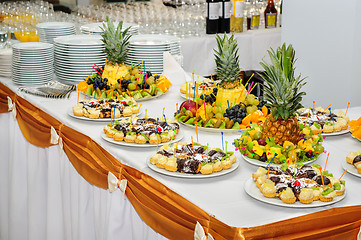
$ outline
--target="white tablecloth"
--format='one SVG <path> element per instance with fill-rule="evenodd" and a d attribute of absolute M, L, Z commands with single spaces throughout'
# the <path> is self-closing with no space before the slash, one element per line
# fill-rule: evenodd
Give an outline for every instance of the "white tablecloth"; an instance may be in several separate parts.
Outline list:
<path fill-rule="evenodd" d="M 0 148 L 0 239 L 29 239 L 132 239 L 156 239 L 161 237 L 145 226 L 127 200 L 124 200 L 120 191 L 111 194 L 88 183 L 77 174 L 64 154 L 56 146 L 45 149 L 36 147 L 25 142 L 11 114 L 0 114 L 1 143 Z M 245 182 L 257 168 L 241 159 L 239 155 L 240 167 L 232 173 L 224 176 L 204 179 L 183 179 L 161 175 L 148 168 L 146 164 L 146 158 L 154 153 L 155 149 L 143 149 L 113 145 L 100 138 L 104 124 L 74 119 L 67 114 L 76 101 L 76 92 L 70 99 L 52 100 L 24 94 L 22 96 L 70 127 L 88 135 L 121 161 L 150 175 L 220 220 L 231 226 L 245 227 L 257 226 L 335 207 L 356 205 L 360 204 L 361 194 L 358 187 L 361 179 L 346 173 L 344 177 L 347 187 L 347 196 L 342 201 L 326 207 L 299 209 L 279 207 L 263 203 L 253 199 L 246 194 L 243 188 Z M 343 171 L 341 163 L 350 151 L 355 151 L 361 148 L 360 142 L 347 135 L 326 138 L 324 143 L 325 149 L 331 153 L 327 168 L 335 177 L 339 177 Z M 175 110 L 175 103 L 184 101 L 179 94 L 179 86 L 173 86 L 168 93 L 157 99 L 143 103 L 150 116 L 161 116 L 163 105 L 169 118 Z M 221 134 L 199 131 L 199 142 L 221 147 Z M 190 142 L 191 136 L 196 137 L 195 131 L 183 126 L 181 130 L 185 135 L 184 140 Z M 349 115 L 352 120 L 361 116 L 361 107 L 349 108 Z M 238 135 L 224 135 L 229 144 L 228 149 L 233 150 L 231 144 Z M 16 90 L 8 79 L 0 78 L 0 81 Z M 323 166 L 325 162 L 325 154 L 315 162 Z"/>
<path fill-rule="evenodd" d="M 242 33 L 238 33 L 234 34 L 239 46 L 239 59 L 241 70 L 263 70 L 259 63 L 266 55 L 266 59 L 268 59 L 268 55 L 267 51 L 272 47 L 274 49 L 281 45 L 281 28 L 274 29 L 262 29 L 249 31 Z M 215 67 L 214 54 L 213 49 L 217 49 L 215 35 L 207 35 L 200 37 L 194 37 L 183 39 L 181 41 L 182 52 L 184 59 L 184 71 L 191 72 L 194 70 L 196 74 L 203 76 L 209 75 L 214 72 Z"/>

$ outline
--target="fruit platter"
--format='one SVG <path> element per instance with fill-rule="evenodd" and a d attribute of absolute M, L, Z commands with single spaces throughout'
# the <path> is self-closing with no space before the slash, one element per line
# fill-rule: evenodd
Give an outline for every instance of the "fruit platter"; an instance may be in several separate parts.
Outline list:
<path fill-rule="evenodd" d="M 170 145 L 167 144 L 158 149 L 157 153 L 151 156 L 148 161 L 148 166 L 154 171 L 171 176 L 187 178 L 203 178 L 219 176 L 232 172 L 239 166 L 238 162 L 233 152 L 229 151 L 225 151 L 219 148 L 211 148 L 207 145 L 205 146 L 195 142 L 190 143 L 182 142 L 181 142 Z"/>
<path fill-rule="evenodd" d="M 232 106 L 232 107 L 224 109 L 220 106 L 218 107 L 214 104 L 211 105 L 200 100 L 197 103 L 193 101 L 185 101 L 181 104 L 180 109 L 175 115 L 175 118 L 178 122 L 187 126 L 194 127 L 197 125 L 198 128 L 205 131 L 223 131 L 238 132 L 238 130 L 247 128 L 252 123 L 260 123 L 264 121 L 269 113 L 264 101 L 255 100 L 255 96 L 251 94 L 246 97 L 244 102 Z M 251 103 L 256 104 L 258 105 L 251 105 Z"/>
<path fill-rule="evenodd" d="M 161 120 L 147 117 L 145 118 L 137 118 L 125 119 L 120 121 L 116 121 L 112 124 L 107 124 L 103 129 L 105 134 L 107 138 L 113 139 L 115 141 L 123 141 L 127 143 L 146 144 L 157 145 L 162 143 L 166 143 L 176 139 L 179 132 L 179 127 L 178 123 L 168 120 Z"/>
<path fill-rule="evenodd" d="M 194 82 L 193 95 L 191 95 L 191 86 L 187 87 L 189 99 L 183 102 L 175 114 L 175 118 L 178 122 L 187 126 L 196 127 L 203 130 L 230 132 L 236 132 L 240 129 L 244 129 L 252 123 L 260 123 L 264 121 L 268 114 L 268 110 L 263 99 L 257 99 L 254 95 L 250 93 L 256 85 L 251 84 L 248 91 L 244 86 L 240 77 L 240 72 L 237 41 L 235 40 L 233 35 L 228 38 L 226 34 L 222 37 L 216 35 L 218 50 L 215 50 L 216 74 L 218 78 L 217 84 L 213 80 L 205 82 L 201 87 L 207 89 L 203 91 L 198 91 L 197 82 Z"/>
<path fill-rule="evenodd" d="M 122 32 L 122 22 L 119 22 L 117 28 L 107 17 L 107 24 L 103 25 L 102 41 L 104 42 L 105 48 L 104 52 L 106 53 L 107 57 L 104 67 L 100 67 L 94 64 L 93 69 L 95 70 L 83 81 L 79 82 L 77 89 L 88 96 L 97 98 L 102 95 L 110 95 L 115 96 L 119 95 L 126 96 L 130 96 L 137 100 L 148 100 L 166 93 L 173 84 L 164 76 L 156 74 L 152 74 L 150 69 L 147 70 L 144 62 L 128 65 L 124 63 L 127 58 L 129 44 L 129 40 L 132 35 L 128 34 L 129 27 Z"/>
<path fill-rule="evenodd" d="M 337 135 L 341 134 L 348 133 L 348 123 L 349 119 L 343 111 L 339 111 L 336 115 L 331 109 L 324 109 L 320 107 L 312 110 L 311 108 L 305 109 L 307 108 L 302 108 L 297 110 L 297 117 L 298 121 L 307 124 L 311 127 L 312 132 L 317 134 L 322 132 L 322 135 Z"/>
<path fill-rule="evenodd" d="M 243 131 L 241 137 L 234 140 L 234 145 L 239 151 L 245 159 L 247 161 L 255 165 L 261 166 L 265 166 L 272 161 L 272 164 L 280 164 L 285 163 L 289 164 L 300 163 L 309 163 L 317 159 L 324 151 L 324 147 L 322 146 L 323 138 L 320 134 L 313 134 L 309 126 L 301 124 L 299 125 L 300 131 L 298 136 L 299 140 L 294 143 L 287 140 L 282 143 L 277 143 L 273 137 L 265 137 L 264 129 L 262 125 L 252 124 L 251 127 Z"/>
<path fill-rule="evenodd" d="M 249 179 L 246 184 L 245 189 L 247 193 L 258 200 L 271 204 L 289 207 L 316 207 L 323 206 L 342 200 L 345 195 L 345 181 L 333 177 L 333 174 L 327 170 L 323 170 L 319 165 L 315 164 L 311 166 L 287 166 L 287 164 L 283 164 L 282 166 L 271 166 L 267 169 L 262 167 L 259 167 L 256 172 L 252 174 L 252 179 Z"/>
<path fill-rule="evenodd" d="M 249 129 L 242 132 L 241 137 L 234 140 L 234 144 L 246 160 L 256 160 L 250 163 L 263 165 L 268 163 L 279 164 L 308 163 L 318 158 L 318 156 L 324 152 L 324 147 L 322 146 L 323 138 L 320 134 L 314 134 L 308 124 L 300 123 L 297 119 L 297 110 L 301 108 L 302 96 L 306 94 L 300 90 L 305 83 L 301 76 L 295 77 L 294 74 L 295 52 L 291 44 L 287 48 L 285 44 L 281 47 L 278 47 L 276 51 L 273 50 L 269 51 L 271 64 L 264 62 L 260 63 L 266 71 L 261 75 L 266 84 L 264 86 L 264 97 L 271 109 L 271 113 L 267 117 L 263 124 L 252 123 Z M 278 72 L 282 77 L 275 76 L 273 72 Z"/>

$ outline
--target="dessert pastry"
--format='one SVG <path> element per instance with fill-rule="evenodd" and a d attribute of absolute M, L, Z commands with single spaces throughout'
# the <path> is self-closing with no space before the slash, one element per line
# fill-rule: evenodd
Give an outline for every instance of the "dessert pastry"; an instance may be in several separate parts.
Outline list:
<path fill-rule="evenodd" d="M 320 201 L 325 202 L 329 202 L 333 200 L 333 199 L 336 195 L 336 194 L 333 188 L 327 188 L 321 192 L 320 197 Z"/>
<path fill-rule="evenodd" d="M 258 177 L 262 176 L 267 174 L 267 170 L 264 168 L 263 167 L 259 167 L 256 172 L 252 174 L 253 179 L 256 181 Z"/>
<path fill-rule="evenodd" d="M 319 107 L 314 111 L 309 109 L 302 108 L 297 111 L 297 119 L 301 122 L 310 125 L 312 132 L 316 134 L 321 133 L 327 133 L 338 132 L 342 130 L 346 130 L 348 127 L 349 118 L 345 114 L 344 112 L 340 111 L 336 114 L 333 112 L 326 109 Z"/>
<path fill-rule="evenodd" d="M 211 94 L 213 90 L 216 86 L 215 84 L 216 84 L 220 81 L 213 82 L 209 79 L 205 79 L 202 81 L 196 81 L 197 87 L 196 91 L 197 91 L 199 96 L 203 95 L 204 94 Z M 181 85 L 180 90 L 181 93 L 186 94 L 189 98 L 189 91 L 191 95 L 190 96 L 192 99 L 194 96 L 194 84 L 190 83 L 187 82 L 187 83 Z M 188 88 L 189 86 L 191 87 L 190 92 Z M 188 89 L 188 93 L 187 91 Z M 187 85 L 188 83 L 188 86 Z"/>
<path fill-rule="evenodd" d="M 265 197 L 272 198 L 274 198 L 276 195 L 276 190 L 275 183 L 271 181 L 267 181 L 266 179 L 265 183 L 264 183 L 261 185 L 262 193 Z"/>
<path fill-rule="evenodd" d="M 114 125 L 108 124 L 103 129 L 107 137 L 112 138 L 116 141 L 124 141 L 128 143 L 147 144 L 145 143 L 156 144 L 168 142 L 176 138 L 177 134 L 179 131 L 179 124 L 175 122 L 169 120 L 165 121 L 159 121 L 157 126 L 157 120 L 152 118 L 136 118 L 132 119 L 125 119 L 121 121 L 115 121 Z"/>
<path fill-rule="evenodd" d="M 298 201 L 303 204 L 308 204 L 320 200 L 325 202 L 332 201 L 334 197 L 343 195 L 345 191 L 345 182 L 332 177 L 332 174 L 327 171 L 323 171 L 323 184 L 321 177 L 318 165 L 297 167 L 288 167 L 287 164 L 282 164 L 281 167 L 270 166 L 269 172 L 264 168 L 258 168 L 256 172 L 252 174 L 252 178 L 256 183 L 256 185 L 265 197 L 272 198 L 277 197 L 285 203 L 291 204 Z"/>
<path fill-rule="evenodd" d="M 296 198 L 291 188 L 289 187 L 288 187 L 284 190 L 283 190 L 279 196 L 280 198 L 283 202 L 291 204 L 296 202 Z"/>
<path fill-rule="evenodd" d="M 303 188 L 300 193 L 299 197 L 299 201 L 304 204 L 308 204 L 313 202 L 313 190 L 309 188 Z"/>
<path fill-rule="evenodd" d="M 361 173 L 361 150 L 360 150 L 356 152 L 351 152 L 347 155 L 346 160 L 348 163 L 354 165 L 354 166 L 360 175 Z"/>
<path fill-rule="evenodd" d="M 122 100 L 115 99 L 103 100 L 87 100 L 81 101 L 73 107 L 73 114 L 76 116 L 82 116 L 88 118 L 95 119 L 104 118 L 108 118 L 115 117 L 113 118 L 128 117 L 133 115 L 131 114 L 136 114 L 140 111 L 138 105 L 133 98 L 127 97 L 129 98 L 122 98 Z"/>
<path fill-rule="evenodd" d="M 150 163 L 160 168 L 164 168 L 169 171 L 175 171 L 183 173 L 196 174 L 202 174 L 206 175 L 221 171 L 225 169 L 229 169 L 235 161 L 235 156 L 233 152 L 225 152 L 222 150 L 217 148 L 213 149 L 207 149 L 207 146 L 204 146 L 197 143 L 189 144 L 182 142 L 170 146 L 166 144 L 161 147 L 157 153 L 150 158 Z"/>

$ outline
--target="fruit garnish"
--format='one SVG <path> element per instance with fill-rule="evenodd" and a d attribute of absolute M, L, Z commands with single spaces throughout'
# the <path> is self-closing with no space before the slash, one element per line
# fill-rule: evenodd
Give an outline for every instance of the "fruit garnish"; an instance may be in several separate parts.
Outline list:
<path fill-rule="evenodd" d="M 297 179 L 294 183 L 294 186 L 300 186 L 301 185 L 299 181 Z"/>

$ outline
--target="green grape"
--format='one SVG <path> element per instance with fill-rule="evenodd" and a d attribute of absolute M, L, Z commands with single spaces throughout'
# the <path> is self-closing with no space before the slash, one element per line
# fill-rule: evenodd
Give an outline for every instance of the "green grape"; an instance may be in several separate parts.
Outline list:
<path fill-rule="evenodd" d="M 218 119 L 222 119 L 223 115 L 221 112 L 217 112 L 216 115 L 217 120 Z"/>
<path fill-rule="evenodd" d="M 136 88 L 136 84 L 134 83 L 129 83 L 128 88 L 130 91 L 134 91 Z"/>

